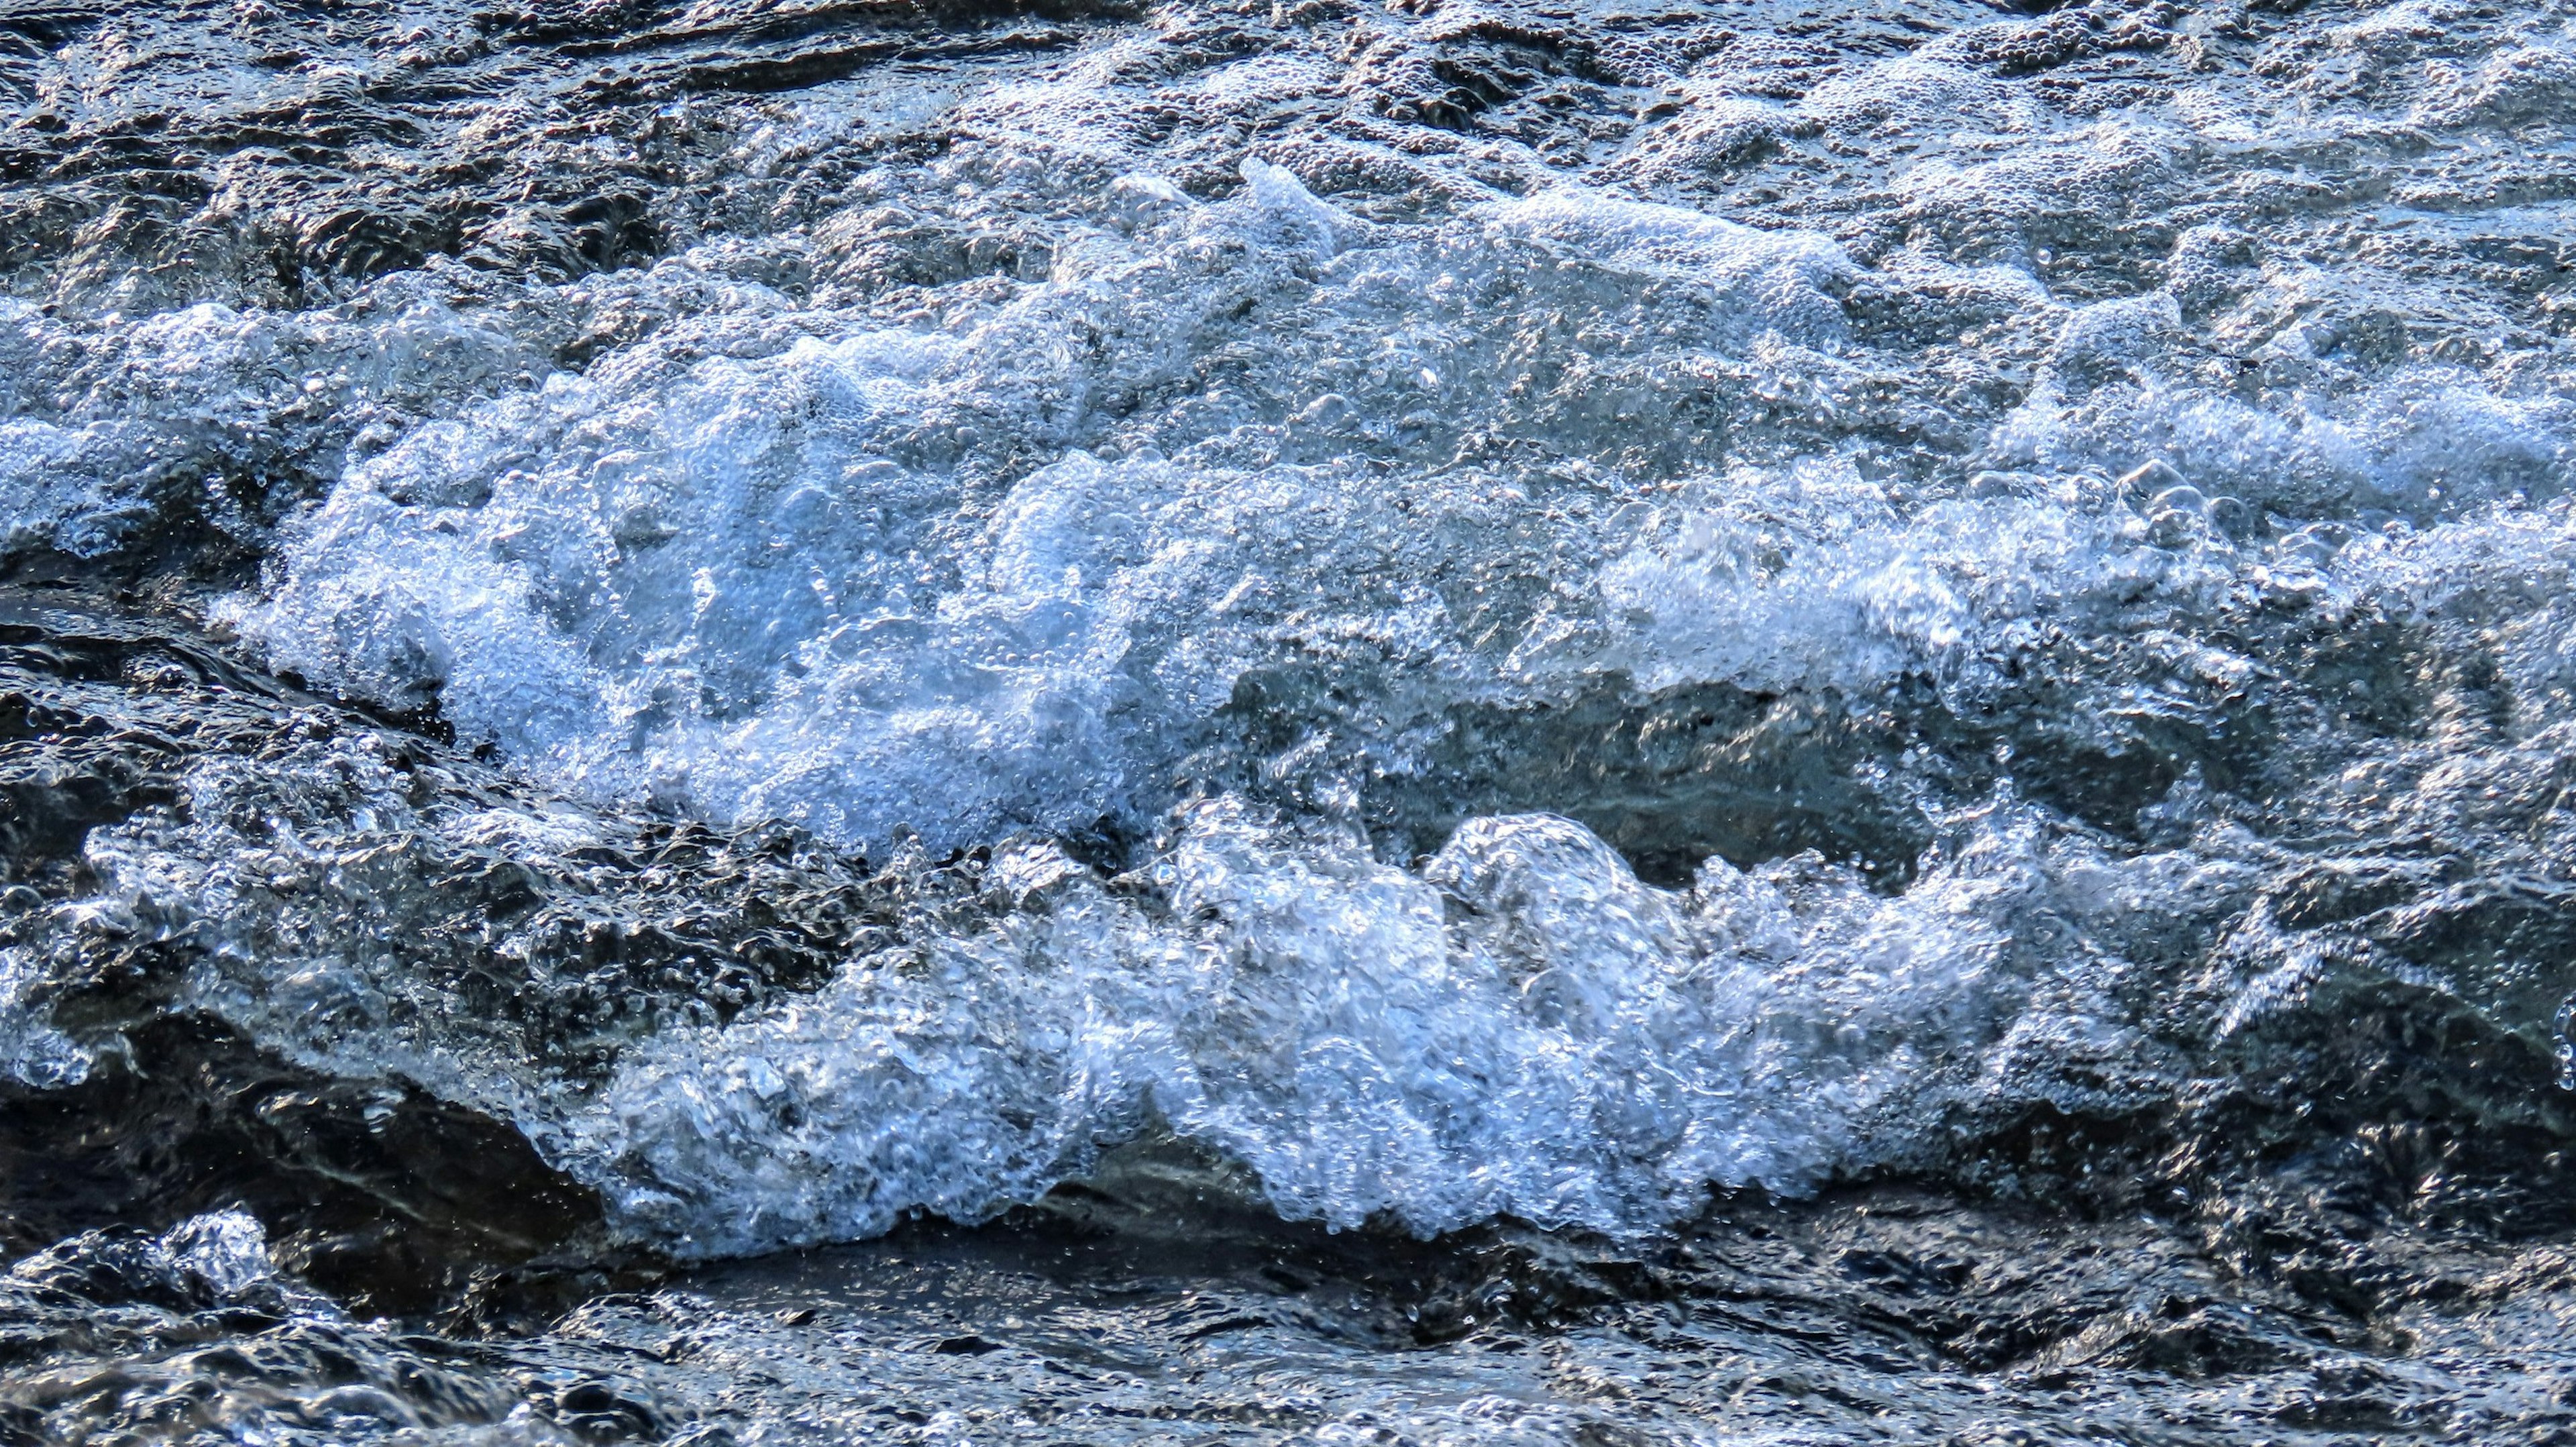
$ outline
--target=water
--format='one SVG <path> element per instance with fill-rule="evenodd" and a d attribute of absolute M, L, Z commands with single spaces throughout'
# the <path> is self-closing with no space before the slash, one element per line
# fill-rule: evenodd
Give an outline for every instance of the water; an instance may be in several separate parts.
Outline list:
<path fill-rule="evenodd" d="M 2563 1384 L 2576 941 L 2576 382 L 2569 351 L 2576 10 L 2447 4 L 2248 6 L 1077 6 L 913 12 L 644 2 L 517 9 L 0 11 L 14 253 L 0 310 L 0 1249 L 0 1435 L 39 1441 L 2545 1442 L 2576 1433 Z"/>

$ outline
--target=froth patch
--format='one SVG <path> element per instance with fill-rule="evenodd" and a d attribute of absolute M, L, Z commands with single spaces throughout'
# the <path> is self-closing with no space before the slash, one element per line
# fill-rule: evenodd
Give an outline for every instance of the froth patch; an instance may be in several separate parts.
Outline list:
<path fill-rule="evenodd" d="M 2028 821 L 1999 818 L 1942 875 L 1891 901 L 1832 871 L 1745 874 L 1713 861 L 1685 894 L 1649 888 L 1581 825 L 1545 815 L 1473 820 L 1417 873 L 1379 864 L 1353 843 L 1222 802 L 1189 816 L 1154 872 L 1169 910 L 1141 909 L 1087 875 L 1016 854 L 995 867 L 1049 880 L 989 932 L 936 941 L 920 956 L 864 959 L 826 990 L 756 1023 L 660 1036 L 627 1059 L 593 1111 L 569 1123 L 568 1152 L 628 1223 L 693 1254 L 882 1232 L 914 1208 L 974 1221 L 1035 1197 L 1150 1121 L 1250 1165 L 1281 1213 L 1347 1227 L 1387 1219 L 1427 1235 L 1501 1213 L 1630 1235 L 1692 1212 L 1712 1182 L 1796 1190 L 1877 1148 L 1871 1135 L 1955 1079 L 1944 1060 L 1993 1037 L 2028 983 L 2010 920 L 2049 894 L 2053 854 Z"/>
<path fill-rule="evenodd" d="M 1700 387 L 1692 359 L 1834 340 L 1848 262 L 1830 242 L 1570 190 L 1492 206 L 1435 232 L 1369 226 L 1311 195 L 1287 170 L 1250 160 L 1233 199 L 1204 206 L 1130 176 L 1111 195 L 1159 197 L 1089 262 L 965 311 L 947 327 L 891 330 L 825 311 L 801 315 L 815 335 L 781 340 L 777 298 L 763 295 L 532 390 L 420 428 L 359 466 L 289 538 L 265 591 L 227 603 L 224 618 L 305 676 L 407 708 L 430 707 L 566 787 L 739 819 L 790 817 L 846 843 L 882 840 L 904 825 L 941 848 L 1160 812 L 1173 762 L 1206 741 L 1207 721 L 1249 669 L 1322 660 L 1436 699 L 1481 689 L 1462 662 L 1497 625 L 1455 618 L 1460 595 L 1488 607 L 1530 587 L 1474 541 L 1503 529 L 1543 530 L 1588 555 L 1589 527 L 1505 478 L 1442 469 L 1466 435 L 1593 432 L 1626 447 L 1649 407 L 1589 418 L 1602 387 L 1579 375 L 1543 386 L 1507 367 L 1616 368 L 1622 393 Z M 1602 310 L 1617 320 L 1586 357 L 1512 356 L 1530 329 Z M 696 294 L 688 266 L 671 265 L 669 286 Z M 1599 490 L 1581 474 L 1537 489 Z"/>

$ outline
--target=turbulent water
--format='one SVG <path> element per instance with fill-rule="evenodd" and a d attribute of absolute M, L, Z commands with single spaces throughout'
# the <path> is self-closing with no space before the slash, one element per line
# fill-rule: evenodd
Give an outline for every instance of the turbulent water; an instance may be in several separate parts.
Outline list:
<path fill-rule="evenodd" d="M 0 4 L 0 1444 L 41 1443 L 2079 1443 L 2576 1442 L 2576 8 L 2566 4 L 1493 0 L 351 3 Z"/>

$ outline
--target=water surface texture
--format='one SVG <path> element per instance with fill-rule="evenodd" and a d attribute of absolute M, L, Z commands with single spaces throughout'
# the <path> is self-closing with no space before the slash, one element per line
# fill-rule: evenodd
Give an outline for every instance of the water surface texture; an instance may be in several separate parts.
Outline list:
<path fill-rule="evenodd" d="M 721 0 L 0 5 L 0 1444 L 1015 1443 L 2576 1444 L 2576 8 L 2563 3 L 1991 4 Z"/>

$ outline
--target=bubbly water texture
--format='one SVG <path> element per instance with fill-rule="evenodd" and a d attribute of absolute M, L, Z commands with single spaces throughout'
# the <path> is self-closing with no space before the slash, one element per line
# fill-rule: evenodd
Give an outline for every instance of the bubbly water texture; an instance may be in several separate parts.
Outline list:
<path fill-rule="evenodd" d="M 1462 701 L 1538 702 L 1587 677 L 1863 690 L 1912 671 L 1965 679 L 2045 617 L 2097 619 L 2148 591 L 2208 614 L 2248 565 L 2209 508 L 2223 488 L 2273 501 L 2337 491 L 2427 521 L 2562 487 L 2576 415 L 2562 398 L 2506 399 L 2440 375 L 2409 376 L 2358 396 L 2342 418 L 2284 418 L 2161 384 L 2100 389 L 2076 410 L 2048 377 L 1996 429 L 1985 493 L 1908 509 L 1837 457 L 1702 472 L 1710 401 L 1669 396 L 1673 375 L 1812 394 L 1832 382 L 1851 263 L 1830 242 L 1562 188 L 1403 232 L 1363 226 L 1256 160 L 1235 200 L 1202 209 L 1172 194 L 1133 240 L 1093 235 L 1057 258 L 1056 276 L 921 330 L 792 309 L 782 297 L 732 288 L 701 328 L 424 427 L 360 465 L 289 539 L 273 593 L 235 602 L 230 617 L 282 664 L 371 697 L 440 711 L 567 787 L 740 818 L 787 817 L 861 848 L 908 827 L 935 847 L 1156 818 L 1185 759 L 1248 671 L 1318 660 L 1390 699 L 1372 728 L 1381 771 L 1408 768 L 1407 727 Z M 2054 350 L 2058 367 L 2147 357 L 2174 304 L 2160 295 L 2073 310 Z M 2197 481 L 2126 499 L 2081 467 L 2163 455 Z M 1294 409 L 1266 422 L 1243 391 L 1197 381 L 1211 350 L 1254 372 Z M 1507 448 L 1538 434 L 1559 461 L 1513 466 Z M 1111 460 L 1089 451 L 1118 418 L 1135 444 Z M 2294 568 L 2320 556 L 2303 533 L 2286 554 Z M 964 453 L 1026 464 L 996 477 Z"/>
<path fill-rule="evenodd" d="M 2074 416 L 2048 385 L 2003 420 L 1975 485 L 1912 505 L 1832 455 L 1700 470 L 1695 416 L 1630 375 L 1829 375 L 1853 264 L 1830 242 L 1562 188 L 1414 228 L 1363 225 L 1256 161 L 1234 199 L 1204 207 L 1131 177 L 1144 219 L 1060 253 L 1053 277 L 969 301 L 936 328 L 805 310 L 753 285 L 725 286 L 697 329 L 426 424 L 360 463 L 287 539 L 270 587 L 227 606 L 279 664 L 402 707 L 428 705 L 561 787 L 745 820 L 784 816 L 861 849 L 912 835 L 934 851 L 1108 823 L 1153 830 L 1246 674 L 1319 659 L 1371 706 L 1313 726 L 1362 736 L 1366 777 L 1403 776 L 1461 703 L 1539 704 L 1615 676 L 1644 691 L 1708 684 L 1862 696 L 1919 676 L 1963 714 L 1990 704 L 2043 631 L 2139 632 L 2201 687 L 2238 687 L 2263 665 L 2161 627 L 2264 597 L 2433 615 L 2505 577 L 2530 605 L 2510 654 L 2522 698 L 2566 695 L 2565 505 L 2497 513 L 2492 498 L 2563 471 L 2552 403 L 2409 379 L 2328 418 L 2280 419 L 2148 384 Z M 922 937 L 766 1013 L 642 1039 L 597 1083 L 552 1078 L 440 1017 L 394 958 L 251 959 L 249 981 L 210 975 L 203 998 L 334 1070 L 400 1069 L 514 1121 L 638 1229 L 689 1255 L 876 1233 L 917 1209 L 977 1220 L 1081 1172 L 1099 1146 L 1159 1125 L 1250 1164 L 1284 1214 L 1440 1231 L 1499 1213 L 1626 1233 L 1693 1212 L 1710 1183 L 1787 1188 L 1904 1153 L 1946 1105 L 2012 1091 L 2035 1055 L 2144 1050 L 2029 914 L 2116 936 L 2125 878 L 2227 868 L 2187 856 L 2116 864 L 2015 803 L 1953 817 L 1954 854 L 1899 897 L 1709 861 L 1685 893 L 1650 888 L 1581 824 L 1540 816 L 1472 820 L 1418 870 L 1383 863 L 1332 814 L 1317 822 L 1220 800 L 1163 822 L 1140 904 L 1043 844 L 1008 845 L 990 873 L 1020 903 L 991 927 Z M 2174 478 L 2124 489 L 2074 465 L 2124 427 L 2217 487 L 2342 488 L 2443 522 L 2429 531 L 2233 539 L 2201 489 Z M 201 837 L 184 878 L 103 830 L 92 860 L 125 888 L 223 909 L 231 844 Z M 2072 311 L 2057 354 L 2081 361 L 2140 347 L 2170 321 L 2153 298 Z M 1226 346 L 1295 404 L 1269 420 L 1196 364 Z M 1517 466 L 1508 439 L 1543 428 L 1558 460 Z M 1561 354 L 1530 340 L 1568 312 L 1587 319 Z M 639 285 L 703 285 L 682 261 Z"/>
<path fill-rule="evenodd" d="M 668 799 L 727 818 L 787 817 L 862 847 L 905 825 L 939 848 L 977 844 L 1015 826 L 1063 830 L 1158 815 L 1170 773 L 1250 668 L 1309 656 L 1348 661 L 1436 701 L 1528 692 L 1526 675 L 1455 616 L 1489 538 L 1540 527 L 1561 547 L 1598 547 L 1592 529 L 1549 517 L 1569 483 L 1524 482 L 1475 468 L 1426 477 L 1418 461 L 1476 430 L 1527 427 L 1532 407 L 1507 388 L 1516 335 L 1564 308 L 1632 310 L 1611 356 L 1729 357 L 1833 336 L 1840 313 L 1818 287 L 1850 268 L 1821 238 L 1767 235 L 1687 212 L 1563 191 L 1479 209 L 1444 227 L 1381 237 L 1256 160 L 1238 196 L 1058 259 L 1057 276 L 926 332 L 819 314 L 796 319 L 821 334 L 775 339 L 780 298 L 749 297 L 688 349 L 748 351 L 685 365 L 650 348 L 426 428 L 358 467 L 290 541 L 274 594 L 238 605 L 236 620 L 282 663 L 380 699 L 426 703 L 575 789 Z M 1220 344 L 1297 387 L 1303 403 L 1284 427 L 1263 427 L 1221 383 L 1199 391 L 1193 370 Z M 1084 450 L 1108 413 L 1160 396 L 1159 436 L 1110 461 Z M 986 482 L 954 461 L 961 444 L 1039 462 L 1020 477 Z M 1623 445 L 1667 425 L 1643 416 L 1617 431 Z"/>
<path fill-rule="evenodd" d="M 1582 825 L 1550 815 L 1475 820 L 1415 871 L 1385 865 L 1342 826 L 1284 822 L 1231 799 L 1186 810 L 1143 877 L 1116 888 L 1045 842 L 1009 846 L 983 871 L 984 920 L 932 924 L 850 964 L 823 988 L 726 1025 L 674 1025 L 636 1039 L 604 1074 L 538 1058 L 505 1024 L 476 1021 L 401 952 L 412 933 L 399 857 L 415 837 L 557 857 L 595 842 L 583 824 L 502 810 L 417 812 L 369 745 L 310 743 L 285 765 L 208 764 L 193 771 L 186 824 L 160 820 L 96 830 L 88 852 L 122 931 L 190 935 L 211 946 L 189 983 L 190 999 L 307 1064 L 347 1077 L 393 1073 L 506 1119 L 606 1196 L 617 1221 L 687 1256 L 875 1234 L 920 1209 L 980 1220 L 1086 1170 L 1099 1149 L 1158 1125 L 1251 1165 L 1281 1212 L 1348 1227 L 1383 1218 L 1429 1234 L 1500 1213 L 1627 1234 L 1692 1211 L 1710 1183 L 1798 1188 L 1835 1169 L 1892 1157 L 1941 1105 L 2017 1089 L 2035 1054 L 2106 1058 L 2138 1043 L 2049 958 L 2043 919 L 2117 938 L 2137 900 L 2197 871 L 2200 893 L 2233 900 L 2243 871 L 2171 855 L 2122 864 L 2021 806 L 1955 820 L 1960 853 L 1899 898 L 1812 858 L 1747 873 L 1712 859 L 1686 892 L 1649 887 Z"/>
<path fill-rule="evenodd" d="M 2505 862 L 2565 859 L 2564 810 L 2485 825 L 2538 794 L 2576 708 L 2576 401 L 2553 366 L 2410 345 L 2406 317 L 2344 305 L 2357 280 L 2187 216 L 2155 235 L 2154 274 L 2069 274 L 2052 248 L 2167 205 L 2210 156 L 2357 145 L 2362 123 L 2261 114 L 2214 88 L 2064 115 L 2016 70 L 2120 36 L 1987 25 L 1805 85 L 1799 44 L 1751 34 L 1681 60 L 1617 154 L 1537 185 L 1476 187 L 1458 158 L 1418 205 L 1333 205 L 1271 159 L 1161 175 L 1123 79 L 1136 39 L 962 102 L 953 154 L 779 236 L 717 240 L 620 274 L 504 290 L 435 265 L 307 313 L 201 306 L 139 321 L 0 312 L 23 415 L 0 426 L 0 512 L 11 543 L 104 557 L 185 506 L 227 519 L 192 467 L 270 465 L 323 484 L 274 534 L 266 573 L 215 613 L 279 669 L 397 710 L 426 710 L 562 795 L 743 825 L 788 819 L 840 849 L 911 862 L 982 850 L 976 907 L 923 912 L 810 992 L 636 1032 L 579 1070 L 453 1008 L 369 883 L 408 841 L 575 856 L 594 817 L 420 801 L 364 739 L 196 765 L 181 807 L 92 832 L 97 915 L 205 943 L 187 998 L 307 1065 L 408 1078 L 513 1122 L 636 1232 L 693 1255 L 870 1234 L 921 1210 L 980 1220 L 1085 1171 L 1103 1145 L 1164 1128 L 1249 1165 L 1283 1214 L 1434 1232 L 1499 1214 L 1639 1234 L 1697 1210 L 1710 1184 L 1794 1189 L 1929 1149 L 1948 1113 L 1997 1103 L 2110 1101 L 2169 1062 L 2142 1018 L 2191 957 L 2225 1036 L 2302 997 L 2330 962 L 2266 896 L 2314 839 L 2474 838 Z M 1772 721 L 1854 795 L 1907 820 L 1920 857 L 1713 859 L 1653 885 L 1584 822 L 1498 807 L 1531 757 L 1610 758 L 1582 709 L 1639 719 L 1637 754 L 1696 758 L 1690 720 L 1735 704 Z M 1743 226 L 1693 206 L 1694 188 L 1784 151 L 1823 165 L 1954 140 L 1869 182 L 1884 227 Z M 2404 123 L 2446 136 L 2546 114 L 2569 94 L 2566 32 L 2531 28 L 2470 68 L 2426 72 Z M 2445 959 L 2432 932 L 2371 966 L 2457 991 L 2528 1034 L 2560 1007 L 2552 977 L 2506 957 Z M 85 1051 L 28 1008 L 41 959 L 0 947 L 0 1067 L 28 1082 L 76 1078 Z M 946 252 L 922 210 L 989 192 L 1053 210 L 1045 248 Z M 1221 67 L 1155 102 L 1225 112 L 1332 76 L 1279 55 Z M 2439 7 L 2399 6 L 2319 40 L 2375 76 L 2413 65 Z M 2277 833 L 2203 770 L 2279 745 Z M 1386 821 L 1406 789 L 1456 791 L 1424 858 Z M 2115 807 L 2087 803 L 2088 776 L 2187 754 Z M 327 880 L 362 923 L 276 903 L 286 874 Z M 1366 167 L 1320 142 L 1295 155 L 1318 177 Z M 2077 762 L 2023 790 L 2015 748 Z M 742 164 L 789 164 L 798 142 L 764 132 Z M 2539 201 L 2516 235 L 2564 222 Z"/>
<path fill-rule="evenodd" d="M 977 1220 L 1080 1172 L 1099 1143 L 1133 1135 L 1147 1109 L 1180 1134 L 1250 1165 L 1281 1212 L 1347 1227 L 1385 1216 L 1428 1235 L 1501 1213 L 1622 1233 L 1694 1211 L 1710 1183 L 1798 1188 L 1860 1154 L 1867 1121 L 1933 1057 L 1982 1037 L 2016 987 L 2012 916 L 2047 891 L 2046 861 L 2029 837 L 1998 836 L 1900 905 L 1875 901 L 1846 881 L 1825 907 L 1800 917 L 1775 885 L 1713 860 L 1687 896 L 1641 886 L 1616 854 L 1572 821 L 1534 815 L 1472 822 L 1416 876 L 1376 863 L 1352 844 L 1296 836 L 1217 804 L 1189 820 L 1161 870 L 1175 919 L 1158 922 L 1115 900 L 1043 846 L 998 863 L 1004 889 L 1053 892 L 1045 910 L 906 962 L 867 962 L 814 997 L 747 1028 L 666 1034 L 626 1059 L 580 1136 L 613 1170 L 621 1210 L 695 1250 L 735 1251 L 773 1241 L 876 1233 L 916 1208 Z"/>

